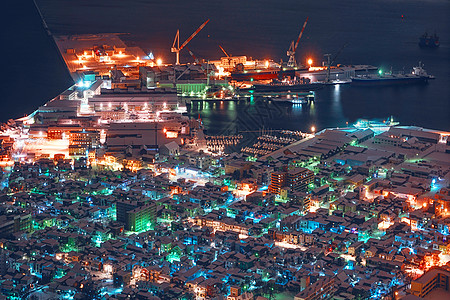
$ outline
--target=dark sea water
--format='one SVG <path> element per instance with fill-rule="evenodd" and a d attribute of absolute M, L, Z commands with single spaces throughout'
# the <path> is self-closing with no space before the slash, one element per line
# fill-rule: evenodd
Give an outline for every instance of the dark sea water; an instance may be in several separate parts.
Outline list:
<path fill-rule="evenodd" d="M 450 0 L 308 0 L 210 1 L 82 0 L 36 0 L 52 33 L 56 35 L 108 32 L 129 33 L 123 37 L 130 43 L 152 52 L 166 62 L 173 62 L 175 58 L 170 49 L 176 30 L 180 28 L 181 40 L 186 39 L 205 19 L 212 19 L 203 30 L 188 46 L 199 58 L 216 59 L 223 55 L 218 45 L 222 45 L 232 55 L 245 55 L 257 58 L 287 59 L 286 52 L 292 39 L 296 38 L 305 18 L 310 16 L 296 58 L 303 61 L 309 56 L 319 63 L 325 53 L 337 53 L 344 44 L 349 43 L 336 60 L 342 64 L 369 64 L 396 71 L 408 71 L 421 60 L 425 65 L 425 69 L 437 78 L 426 85 L 376 88 L 359 88 L 348 86 L 328 87 L 316 93 L 316 102 L 311 105 L 296 106 L 275 104 L 262 101 L 216 102 L 193 106 L 191 114 L 196 117 L 200 114 L 208 132 L 214 134 L 262 128 L 308 130 L 313 124 L 318 128 L 343 126 L 360 118 L 381 119 L 392 116 L 405 125 L 415 125 L 436 129 L 450 130 Z M 22 116 L 60 93 L 71 84 L 71 79 L 52 41 L 42 28 L 41 22 L 32 0 L 9 1 L 3 12 L 7 24 L 2 31 L 4 74 L 8 78 L 2 79 L 0 120 Z M 435 50 L 419 49 L 418 37 L 427 31 L 431 33 L 437 32 L 441 40 L 441 47 Z M 181 62 L 192 61 L 187 53 L 182 53 Z"/>

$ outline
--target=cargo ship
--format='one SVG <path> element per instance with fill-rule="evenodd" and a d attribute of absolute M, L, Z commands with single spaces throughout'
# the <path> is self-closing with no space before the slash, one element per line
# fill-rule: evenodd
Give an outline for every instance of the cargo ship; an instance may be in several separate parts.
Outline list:
<path fill-rule="evenodd" d="M 314 91 L 323 88 L 325 84 L 318 82 L 312 82 L 306 78 L 302 78 L 302 80 L 288 81 L 273 80 L 272 82 L 265 84 L 259 83 L 253 84 L 252 88 L 256 91 L 265 91 L 278 92 L 289 91 L 293 92 L 298 91 Z"/>
<path fill-rule="evenodd" d="M 440 43 L 439 38 L 435 32 L 434 35 L 429 35 L 425 32 L 419 39 L 419 46 L 423 48 L 436 48 L 440 46 Z"/>
<path fill-rule="evenodd" d="M 397 85 L 416 84 L 427 83 L 429 79 L 434 79 L 434 76 L 428 75 L 422 66 L 420 62 L 418 67 L 414 67 L 412 73 L 408 74 L 400 74 L 384 73 L 380 69 L 378 74 L 370 75 L 361 75 L 353 77 L 351 84 L 358 86 L 369 86 L 392 85 Z"/>
<path fill-rule="evenodd" d="M 237 81 L 251 81 L 266 80 L 281 79 L 287 77 L 294 77 L 297 69 L 293 68 L 281 68 L 283 67 L 275 68 L 270 68 L 248 69 L 244 69 L 243 67 L 239 68 L 239 65 L 235 70 L 231 72 L 231 79 Z"/>

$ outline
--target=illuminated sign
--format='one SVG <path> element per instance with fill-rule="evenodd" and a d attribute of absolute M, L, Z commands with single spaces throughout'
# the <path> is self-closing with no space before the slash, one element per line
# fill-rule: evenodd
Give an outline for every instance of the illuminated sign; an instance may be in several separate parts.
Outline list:
<path fill-rule="evenodd" d="M 178 136 L 178 132 L 171 131 L 167 131 L 165 132 L 166 134 L 166 138 L 177 138 Z"/>

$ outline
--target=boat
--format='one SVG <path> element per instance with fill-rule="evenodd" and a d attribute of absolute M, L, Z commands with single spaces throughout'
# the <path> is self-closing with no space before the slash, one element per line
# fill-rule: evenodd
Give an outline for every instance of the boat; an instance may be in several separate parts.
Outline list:
<path fill-rule="evenodd" d="M 300 104 L 305 104 L 309 102 L 304 97 L 296 95 L 283 95 L 285 96 L 271 97 L 270 96 L 270 100 L 275 103 L 281 103 Z"/>
<path fill-rule="evenodd" d="M 288 91 L 292 92 L 301 91 L 314 91 L 323 88 L 324 84 L 319 82 L 311 82 L 308 78 L 303 78 L 300 80 L 289 81 L 283 80 L 284 81 L 274 80 L 268 84 L 258 83 L 253 84 L 252 89 L 256 91 L 264 91 L 279 92 Z"/>
<path fill-rule="evenodd" d="M 413 68 L 413 71 L 409 74 L 401 74 L 383 73 L 382 70 L 379 70 L 378 74 L 366 75 L 359 75 L 352 78 L 351 85 L 362 86 L 369 86 L 392 85 L 397 85 L 416 84 L 427 83 L 429 79 L 434 79 L 434 76 L 427 74 L 422 65 L 419 61 L 419 66 Z"/>
<path fill-rule="evenodd" d="M 292 68 L 279 68 L 273 68 L 251 69 L 245 69 L 241 68 L 241 69 L 237 68 L 231 72 L 231 79 L 237 81 L 245 81 L 264 80 L 281 79 L 289 76 L 294 78 L 296 69 Z"/>
<path fill-rule="evenodd" d="M 423 48 L 436 48 L 440 46 L 440 43 L 439 38 L 435 32 L 434 35 L 428 35 L 428 33 L 426 31 L 419 39 L 419 46 Z"/>

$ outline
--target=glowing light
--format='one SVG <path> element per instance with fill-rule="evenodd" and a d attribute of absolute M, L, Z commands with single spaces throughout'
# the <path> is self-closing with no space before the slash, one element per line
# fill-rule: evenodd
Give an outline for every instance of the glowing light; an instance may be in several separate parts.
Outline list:
<path fill-rule="evenodd" d="M 170 131 L 166 131 L 165 134 L 166 134 L 166 138 L 176 138 L 178 137 L 178 133 L 176 132 Z"/>
<path fill-rule="evenodd" d="M 265 67 L 268 68 L 269 66 L 269 62 L 267 59 L 265 62 Z"/>
<path fill-rule="evenodd" d="M 162 65 L 162 59 L 160 58 L 158 58 L 157 61 L 156 60 L 158 66 Z"/>
<path fill-rule="evenodd" d="M 382 75 L 383 71 L 381 69 L 378 71 L 379 75 Z"/>
<path fill-rule="evenodd" d="M 313 61 L 310 57 L 307 61 L 308 65 L 311 67 L 313 63 Z"/>
<path fill-rule="evenodd" d="M 316 130 L 315 126 L 312 126 L 311 128 L 311 132 L 313 132 L 313 134 Z"/>
<path fill-rule="evenodd" d="M 327 68 L 325 67 L 316 67 L 310 66 L 309 69 L 309 71 L 319 71 L 324 70 Z"/>

